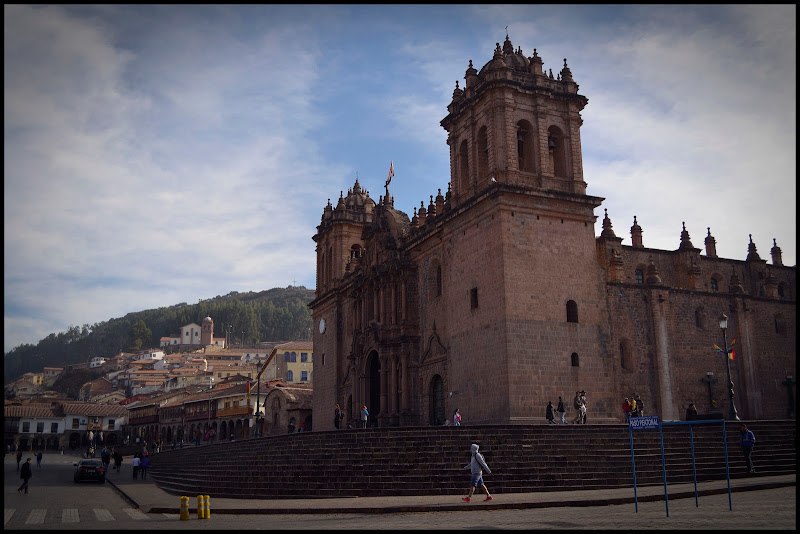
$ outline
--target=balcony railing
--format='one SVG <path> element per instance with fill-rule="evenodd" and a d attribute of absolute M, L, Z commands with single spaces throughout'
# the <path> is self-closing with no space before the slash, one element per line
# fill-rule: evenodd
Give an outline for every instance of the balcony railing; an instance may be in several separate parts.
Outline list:
<path fill-rule="evenodd" d="M 217 408 L 217 417 L 226 417 L 248 415 L 252 414 L 252 408 L 248 403 L 248 405 L 230 408 L 221 409 Z"/>

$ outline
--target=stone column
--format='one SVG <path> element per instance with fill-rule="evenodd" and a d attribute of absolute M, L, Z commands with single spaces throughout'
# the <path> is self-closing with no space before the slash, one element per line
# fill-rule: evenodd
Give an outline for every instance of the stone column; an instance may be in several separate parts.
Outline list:
<path fill-rule="evenodd" d="M 660 419 L 664 421 L 679 420 L 673 401 L 671 381 L 669 345 L 669 332 L 667 316 L 667 309 L 669 304 L 665 297 L 666 290 L 662 288 L 650 291 L 650 303 L 653 322 L 655 357 L 655 367 L 658 383 L 658 391 L 660 414 Z M 651 415 L 655 414 L 654 408 L 649 414 L 646 404 L 645 415 Z"/>

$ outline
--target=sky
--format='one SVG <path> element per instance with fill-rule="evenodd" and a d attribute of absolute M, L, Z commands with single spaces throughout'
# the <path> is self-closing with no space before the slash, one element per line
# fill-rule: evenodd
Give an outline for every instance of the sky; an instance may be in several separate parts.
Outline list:
<path fill-rule="evenodd" d="M 229 294 L 296 285 L 314 289 L 316 257 L 313 237 L 328 199 L 333 204 L 358 181 L 377 203 L 393 163 L 391 188 L 396 208 L 409 214 L 450 182 L 449 149 L 442 126 L 457 80 L 462 88 L 470 59 L 479 71 L 506 36 L 529 57 L 535 47 L 547 70 L 560 71 L 565 58 L 582 95 L 588 98 L 580 131 L 587 194 L 606 199 L 595 212 L 598 236 L 606 209 L 618 236 L 629 246 L 634 215 L 642 228 L 644 247 L 676 251 L 684 222 L 695 247 L 702 248 L 708 227 L 716 240 L 718 257 L 745 260 L 751 235 L 762 259 L 770 260 L 773 238 L 782 251 L 784 265 L 796 266 L 796 5 L 728 5 L 460 5 L 193 5 L 4 5 L 4 351 L 79 326 L 94 324 L 134 312 Z"/>

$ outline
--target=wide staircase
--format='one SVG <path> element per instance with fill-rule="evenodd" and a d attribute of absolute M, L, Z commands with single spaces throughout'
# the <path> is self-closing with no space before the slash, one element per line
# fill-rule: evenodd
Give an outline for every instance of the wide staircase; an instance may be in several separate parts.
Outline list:
<path fill-rule="evenodd" d="M 668 484 L 726 479 L 726 452 L 722 442 L 725 433 L 730 477 L 796 474 L 795 420 L 747 421 L 757 440 L 753 455 L 756 473 L 747 473 L 739 441 L 739 424 L 721 422 L 690 425 L 662 425 L 664 467 L 659 429 L 633 431 L 633 453 L 627 424 L 575 425 L 500 425 L 362 429 L 310 432 L 257 438 L 199 446 L 192 445 L 151 455 L 150 473 L 160 488 L 174 495 L 208 494 L 213 498 L 294 498 L 358 496 L 445 495 L 464 494 L 470 479 L 464 467 L 470 460 L 470 444 L 477 443 L 493 473 L 484 480 L 492 493 L 536 492 L 631 487 L 633 483 L 632 455 L 634 460 L 637 486 L 664 484 L 664 468 Z"/>

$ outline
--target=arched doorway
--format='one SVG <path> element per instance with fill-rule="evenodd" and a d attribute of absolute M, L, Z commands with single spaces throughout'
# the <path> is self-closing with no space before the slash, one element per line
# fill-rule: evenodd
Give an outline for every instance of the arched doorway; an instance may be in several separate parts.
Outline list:
<path fill-rule="evenodd" d="M 443 378 L 437 374 L 431 379 L 430 394 L 430 413 L 429 424 L 436 426 L 443 425 L 447 419 L 445 411 L 445 399 Z"/>
<path fill-rule="evenodd" d="M 367 365 L 367 393 L 366 397 L 367 401 L 367 408 L 369 412 L 369 417 L 368 426 L 378 426 L 380 411 L 380 398 L 381 394 L 380 385 L 380 376 L 381 366 L 377 351 L 374 351 L 369 354 Z"/>

